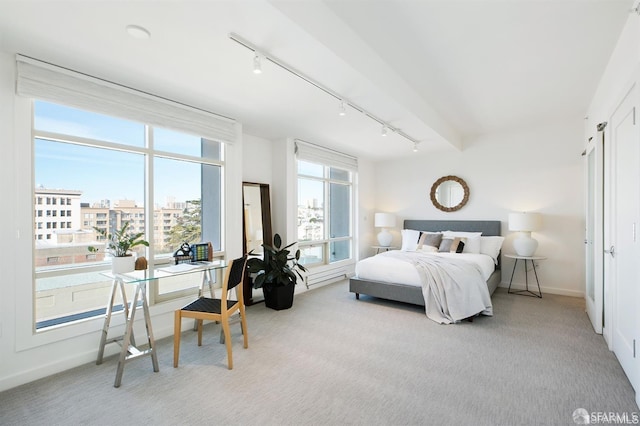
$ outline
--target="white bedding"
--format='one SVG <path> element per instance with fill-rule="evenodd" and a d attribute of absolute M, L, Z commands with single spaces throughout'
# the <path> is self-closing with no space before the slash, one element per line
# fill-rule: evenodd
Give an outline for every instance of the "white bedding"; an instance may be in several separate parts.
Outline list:
<path fill-rule="evenodd" d="M 422 287 L 422 282 L 420 276 L 411 259 L 417 256 L 435 256 L 463 260 L 474 263 L 480 267 L 484 281 L 487 281 L 494 271 L 495 267 L 494 261 L 490 256 L 483 254 L 461 253 L 438 253 L 389 251 L 359 261 L 356 265 L 356 276 L 361 279 L 394 283 L 410 285 L 418 287 Z M 398 256 L 406 257 L 405 261 L 398 259 Z"/>
<path fill-rule="evenodd" d="M 357 277 L 361 279 L 411 285 L 422 288 L 425 304 L 425 310 L 427 317 L 441 324 L 455 323 L 479 314 L 491 316 L 493 313 L 491 299 L 486 282 L 494 268 L 494 262 L 490 255 L 479 254 L 390 251 L 360 261 L 356 266 Z"/>

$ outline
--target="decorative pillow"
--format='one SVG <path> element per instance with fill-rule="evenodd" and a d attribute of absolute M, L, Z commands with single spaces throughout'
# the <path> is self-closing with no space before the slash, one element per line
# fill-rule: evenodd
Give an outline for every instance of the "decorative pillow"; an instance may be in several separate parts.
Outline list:
<path fill-rule="evenodd" d="M 417 249 L 420 236 L 420 231 L 414 230 L 405 229 L 401 231 L 402 240 L 402 244 L 401 251 L 416 251 Z"/>
<path fill-rule="evenodd" d="M 462 237 L 466 238 L 464 249 L 463 253 L 480 253 L 480 241 L 479 239 L 483 232 L 475 232 L 453 231 L 443 231 L 443 238 L 449 238 Z"/>
<path fill-rule="evenodd" d="M 453 238 L 443 238 L 438 251 L 441 252 L 458 253 L 462 253 L 464 249 L 465 243 L 466 238 L 460 237 Z"/>
<path fill-rule="evenodd" d="M 431 246 L 437 248 L 439 248 L 441 242 L 443 237 L 441 233 L 423 232 L 421 231 L 417 249 L 420 250 L 425 246 Z"/>
<path fill-rule="evenodd" d="M 431 253 L 437 253 L 439 248 L 429 245 L 423 245 L 422 248 L 419 249 L 420 252 Z"/>
<path fill-rule="evenodd" d="M 488 255 L 492 257 L 496 266 L 498 262 L 498 256 L 500 252 L 504 237 L 498 236 L 485 236 L 480 238 L 480 253 Z"/>

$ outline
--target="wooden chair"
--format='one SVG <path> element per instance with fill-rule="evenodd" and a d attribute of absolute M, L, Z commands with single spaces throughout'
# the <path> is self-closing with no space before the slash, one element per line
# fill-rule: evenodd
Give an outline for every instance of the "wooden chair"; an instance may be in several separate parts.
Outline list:
<path fill-rule="evenodd" d="M 227 353 L 229 370 L 233 368 L 232 349 L 232 344 L 229 324 L 230 316 L 236 312 L 239 312 L 244 343 L 244 348 L 248 348 L 248 341 L 244 302 L 242 292 L 247 260 L 246 256 L 233 260 L 227 268 L 222 286 L 221 299 L 201 297 L 179 310 L 175 310 L 174 335 L 174 367 L 178 367 L 181 333 L 182 318 L 192 318 L 197 320 L 198 346 L 202 346 L 202 328 L 204 320 L 221 322 Z M 229 300 L 228 297 L 232 289 L 236 290 L 236 300 Z"/>

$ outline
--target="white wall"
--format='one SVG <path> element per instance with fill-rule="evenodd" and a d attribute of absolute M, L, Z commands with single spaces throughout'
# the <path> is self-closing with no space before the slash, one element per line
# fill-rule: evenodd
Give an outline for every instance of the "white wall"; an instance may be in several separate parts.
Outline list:
<path fill-rule="evenodd" d="M 588 115 L 585 125 L 585 130 L 587 138 L 595 136 L 597 123 L 609 121 L 615 107 L 620 101 L 628 86 L 640 70 L 640 16 L 632 13 L 629 17 L 609 61 L 607 68 L 600 81 L 589 108 Z"/>
<path fill-rule="evenodd" d="M 358 176 L 356 186 L 357 190 L 356 209 L 356 233 L 358 236 L 358 243 L 357 258 L 361 259 L 371 255 L 371 246 L 377 244 L 375 231 L 373 227 L 374 219 L 374 215 L 376 211 L 376 197 L 377 189 L 375 184 L 376 168 L 375 164 L 367 160 L 359 159 L 358 166 Z"/>
<path fill-rule="evenodd" d="M 4 157 L 0 169 L 0 198 L 6 208 L 0 209 L 0 239 L 6 247 L 11 246 L 16 239 L 15 218 L 14 209 L 10 207 L 15 200 L 16 175 L 14 138 L 13 87 L 14 76 L 13 67 L 13 56 L 0 52 L 0 128 L 2 132 L 0 139 L 0 151 Z M 8 386 L 2 386 L 3 379 L 10 375 L 17 366 L 14 353 L 15 343 L 16 282 L 15 255 L 12 250 L 3 249 L 3 254 L 0 258 L 0 271 L 2 276 L 0 280 L 0 340 L 0 391 Z"/>
<path fill-rule="evenodd" d="M 243 151 L 242 178 L 244 182 L 249 182 L 267 184 L 272 185 L 272 163 L 273 143 L 269 140 L 254 135 L 244 134 L 243 141 Z"/>
<path fill-rule="evenodd" d="M 508 213 L 519 211 L 537 211 L 543 214 L 543 230 L 532 235 L 540 242 L 537 253 L 549 259 L 539 263 L 538 273 L 543 292 L 582 296 L 584 291 L 584 232 L 583 146 L 583 124 L 580 118 L 572 122 L 553 125 L 542 125 L 513 132 L 480 136 L 465 143 L 465 149 L 460 152 L 444 152 L 418 155 L 414 158 L 377 163 L 375 168 L 376 210 L 397 213 L 399 221 L 394 236 L 394 245 L 401 245 L 400 232 L 403 219 L 440 219 L 457 220 L 470 219 L 501 220 L 503 233 L 506 238 L 502 253 L 513 253 L 512 242 L 514 234 L 508 231 Z M 457 212 L 446 213 L 436 209 L 429 198 L 431 184 L 444 175 L 455 175 L 467 181 L 470 191 L 469 203 Z M 503 285 L 507 285 L 513 266 L 513 260 L 503 257 Z M 513 283 L 525 283 L 520 264 Z"/>

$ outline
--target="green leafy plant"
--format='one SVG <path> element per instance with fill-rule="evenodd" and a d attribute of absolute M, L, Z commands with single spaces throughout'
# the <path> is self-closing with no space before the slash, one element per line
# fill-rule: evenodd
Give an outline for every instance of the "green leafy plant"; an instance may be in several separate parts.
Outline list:
<path fill-rule="evenodd" d="M 273 244 L 273 246 L 262 244 L 264 251 L 263 258 L 253 257 L 247 261 L 250 273 L 258 273 L 253 282 L 254 288 L 258 288 L 272 286 L 285 286 L 292 282 L 295 286 L 298 277 L 303 278 L 300 271 L 305 272 L 307 271 L 305 267 L 299 263 L 300 255 L 300 250 L 296 250 L 295 254 L 291 257 L 289 248 L 296 243 L 290 244 L 282 248 L 282 241 L 279 234 L 275 234 Z M 249 255 L 254 256 L 259 256 L 251 252 Z"/>
<path fill-rule="evenodd" d="M 148 242 L 141 237 L 145 234 L 143 232 L 137 233 L 130 233 L 128 230 L 129 226 L 129 222 L 124 222 L 121 228 L 113 233 L 109 233 L 103 229 L 95 227 L 94 228 L 106 241 L 106 245 L 105 250 L 115 257 L 124 257 L 130 255 L 128 252 L 133 248 L 140 245 L 149 246 Z M 92 245 L 87 248 L 90 252 L 95 253 L 100 250 Z"/>

